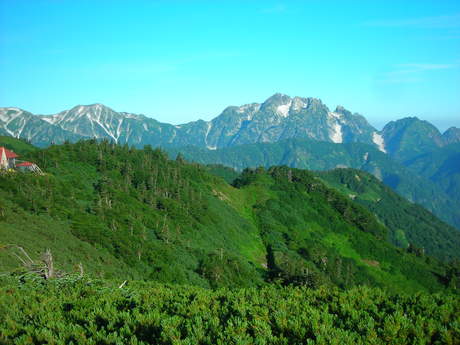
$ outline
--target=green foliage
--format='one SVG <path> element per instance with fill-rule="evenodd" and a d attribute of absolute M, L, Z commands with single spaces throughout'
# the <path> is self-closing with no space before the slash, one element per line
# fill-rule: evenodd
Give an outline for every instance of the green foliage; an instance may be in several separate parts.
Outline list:
<path fill-rule="evenodd" d="M 0 276 L 0 343 L 31 344 L 148 344 L 371 344 L 457 343 L 460 330 L 458 290 L 460 280 L 458 263 L 446 265 L 428 256 L 410 237 L 410 231 L 394 232 L 402 242 L 406 235 L 410 244 L 407 250 L 398 249 L 386 241 L 394 234 L 365 207 L 326 185 L 311 172 L 285 167 L 247 169 L 229 185 L 221 178 L 223 169 L 185 162 L 182 157 L 168 161 L 165 152 L 146 147 L 142 150 L 92 140 L 73 144 L 66 144 L 28 153 L 27 158 L 38 163 L 46 173 L 42 175 L 15 173 L 0 175 L 0 267 L 3 272 Z M 56 270 L 68 272 L 61 278 L 45 280 L 26 267 L 18 268 L 18 246 L 23 247 L 36 263 L 46 248 L 52 250 Z M 374 192 L 360 186 L 363 200 L 374 200 Z M 89 280 L 85 277 L 99 277 L 105 280 Z M 436 290 L 443 294 L 427 294 Z M 127 285 L 117 288 L 126 279 Z"/>
<path fill-rule="evenodd" d="M 369 145 L 361 143 L 336 144 L 314 140 L 298 139 L 291 139 L 273 143 L 264 143 L 241 145 L 222 149 L 212 150 L 201 149 L 196 147 L 168 148 L 171 157 L 175 157 L 179 151 L 189 160 L 204 164 L 222 164 L 240 171 L 248 167 L 253 168 L 260 166 L 267 168 L 273 166 L 282 165 L 297 168 L 321 171 L 333 169 L 339 167 L 350 167 L 371 173 L 402 196 L 417 203 L 430 210 L 439 218 L 460 229 L 460 209 L 458 197 L 458 192 L 460 183 L 458 171 L 458 145 L 449 145 L 450 149 L 436 151 L 414 159 L 413 163 L 396 161 L 388 155 Z M 426 166 L 431 164 L 435 167 L 441 167 L 437 173 L 427 174 L 423 171 Z"/>
<path fill-rule="evenodd" d="M 209 164 L 205 166 L 208 172 L 214 175 L 218 176 L 222 178 L 227 182 L 231 184 L 239 175 L 239 173 L 233 169 L 220 164 Z"/>
<path fill-rule="evenodd" d="M 416 204 L 411 203 L 398 195 L 371 175 L 354 169 L 336 169 L 331 171 L 316 173 L 320 178 L 331 186 L 352 197 L 354 201 L 360 204 L 376 215 L 389 230 L 389 237 L 390 242 L 403 248 L 407 248 L 410 243 L 424 249 L 426 253 L 444 261 L 449 261 L 460 257 L 460 232 L 441 221 L 428 211 Z"/>
<path fill-rule="evenodd" d="M 419 253 L 399 250 L 386 242 L 388 231 L 367 209 L 322 183 L 320 179 L 307 171 L 283 167 L 248 169 L 229 186 L 222 178 L 210 174 L 209 167 L 187 162 L 181 157 L 170 161 L 164 152 L 147 146 L 142 150 L 91 140 L 72 144 L 68 143 L 29 153 L 27 157 L 38 164 L 46 173 L 42 175 L 13 173 L 0 176 L 0 234 L 4 243 L 23 247 L 35 259 L 48 248 L 54 253 L 58 267 L 70 273 L 80 262 L 88 275 L 107 278 L 156 280 L 165 283 L 190 284 L 205 287 L 240 287 L 261 286 L 275 281 L 284 285 L 331 286 L 351 287 L 357 285 L 379 286 L 394 291 L 437 291 L 447 287 L 446 266 Z M 0 251 L 0 271 L 15 269 L 19 263 L 11 251 Z M 409 242 L 416 244 L 408 235 Z"/>
<path fill-rule="evenodd" d="M 18 139 L 8 136 L 0 136 L 0 146 L 6 147 L 7 149 L 11 150 L 20 155 L 23 155 L 37 150 L 38 149 L 29 143 L 24 139 Z"/>
<path fill-rule="evenodd" d="M 37 163 L 47 173 L 43 176 L 28 174 L 11 174 L 0 177 L 0 205 L 5 204 L 5 218 L 2 223 L 12 232 L 11 241 L 18 232 L 24 235 L 26 243 L 18 243 L 34 253 L 42 253 L 45 242 L 40 240 L 34 243 L 34 238 L 44 236 L 65 242 L 60 246 L 50 246 L 63 252 L 67 260 L 74 260 L 77 255 L 67 252 L 72 238 L 89 245 L 97 252 L 108 254 L 112 259 L 106 262 L 122 262 L 127 277 L 139 277 L 167 282 L 190 283 L 206 286 L 217 284 L 208 277 L 200 274 L 200 264 L 211 254 L 222 248 L 232 257 L 232 262 L 250 271 L 255 278 L 247 281 L 257 285 L 261 280 L 252 265 L 247 267 L 247 260 L 255 260 L 251 253 L 244 257 L 242 249 L 249 245 L 257 247 L 253 234 L 256 229 L 216 195 L 220 189 L 228 187 L 224 181 L 207 173 L 203 167 L 181 161 L 170 161 L 162 151 L 147 147 L 143 150 L 135 150 L 125 146 L 119 146 L 106 142 L 87 141 L 74 144 L 64 144 L 29 154 L 29 158 Z M 37 218 L 44 219 L 39 233 L 28 224 L 19 224 L 14 209 L 21 214 L 27 214 L 31 223 L 35 223 Z M 86 252 L 87 260 L 81 260 L 91 273 L 95 273 L 91 265 L 94 255 Z M 235 276 L 224 276 L 218 277 L 230 284 Z M 61 225 L 65 230 L 57 230 L 57 224 Z M 5 252 L 0 256 L 9 257 Z"/>
<path fill-rule="evenodd" d="M 311 286 L 331 284 L 347 287 L 364 284 L 386 287 L 395 291 L 416 291 L 421 289 L 436 290 L 442 285 L 436 275 L 444 275 L 443 265 L 435 261 L 427 263 L 424 258 L 398 250 L 386 242 L 387 230 L 370 212 L 336 191 L 325 186 L 318 177 L 307 171 L 283 167 L 274 167 L 267 171 L 246 169 L 234 184 L 243 190 L 261 182 L 270 189 L 271 197 L 260 201 L 253 206 L 253 213 L 267 249 L 267 267 L 269 271 L 269 279 L 279 281 L 284 284 L 297 284 Z"/>
<path fill-rule="evenodd" d="M 359 287 L 344 292 L 334 288 L 322 288 L 315 290 L 304 288 L 271 286 L 260 288 L 208 290 L 196 287 L 133 282 L 122 288 L 96 281 L 87 281 L 69 277 L 62 280 L 43 282 L 10 283 L 0 289 L 0 343 L 31 344 L 378 344 L 457 344 L 460 337 L 460 301 L 458 296 L 445 294 L 427 294 L 423 293 L 394 295 L 375 288 Z"/>

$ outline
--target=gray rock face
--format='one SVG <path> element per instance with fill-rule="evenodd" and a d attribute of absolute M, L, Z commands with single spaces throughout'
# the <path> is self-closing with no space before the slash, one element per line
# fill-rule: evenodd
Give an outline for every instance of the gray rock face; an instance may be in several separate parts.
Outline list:
<path fill-rule="evenodd" d="M 211 129 L 207 136 L 208 148 L 221 148 L 244 144 L 274 142 L 294 138 L 304 138 L 338 143 L 359 141 L 360 142 L 373 143 L 372 138 L 375 131 L 362 116 L 351 113 L 342 108 L 337 108 L 336 112 L 332 112 L 319 99 L 311 98 L 291 97 L 276 93 L 262 104 L 253 103 L 239 107 L 229 107 L 219 116 L 211 121 L 210 125 Z"/>

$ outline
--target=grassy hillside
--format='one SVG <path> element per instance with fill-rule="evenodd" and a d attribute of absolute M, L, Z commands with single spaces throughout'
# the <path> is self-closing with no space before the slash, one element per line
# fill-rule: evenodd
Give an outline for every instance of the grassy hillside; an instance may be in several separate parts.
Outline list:
<path fill-rule="evenodd" d="M 274 167 L 265 172 L 261 169 L 245 171 L 240 178 L 235 181 L 236 186 L 252 195 L 260 195 L 257 189 L 267 191 L 267 186 L 270 194 L 254 203 L 252 210 L 267 249 L 267 268 L 272 279 L 287 282 L 301 283 L 313 286 L 331 283 L 347 288 L 356 284 L 365 284 L 412 291 L 439 285 L 435 272 L 438 265 L 398 249 L 387 243 L 386 239 L 388 230 L 368 211 L 345 196 L 327 187 L 316 177 L 307 171 L 282 167 Z M 426 273 L 431 270 L 435 270 L 422 278 L 422 271 Z"/>
<path fill-rule="evenodd" d="M 138 150 L 105 142 L 87 141 L 74 144 L 66 144 L 32 152 L 26 155 L 47 173 L 41 175 L 17 173 L 0 175 L 0 236 L 4 249 L 0 251 L 1 271 L 10 270 L 20 263 L 15 255 L 20 245 L 36 260 L 46 248 L 51 248 L 59 265 L 68 272 L 81 263 L 88 274 L 107 278 L 152 280 L 169 283 L 184 283 L 208 287 L 235 286 L 257 286 L 272 282 L 312 286 L 335 285 L 346 287 L 363 284 L 384 287 L 394 291 L 440 290 L 446 285 L 446 266 L 432 259 L 394 247 L 386 242 L 388 229 L 377 220 L 373 214 L 347 197 L 324 185 L 317 177 L 306 171 L 284 167 L 247 170 L 231 186 L 222 179 L 210 174 L 208 167 L 186 162 L 180 157 L 172 161 L 162 151 L 149 148 Z"/>
<path fill-rule="evenodd" d="M 0 136 L 0 146 L 4 146 L 8 149 L 12 150 L 19 155 L 23 155 L 32 152 L 36 151 L 37 149 L 36 147 L 21 139 L 17 139 L 9 136 Z"/>
<path fill-rule="evenodd" d="M 41 230 L 51 238 L 58 236 L 52 230 L 57 222 L 64 223 L 62 231 L 88 244 L 102 253 L 106 252 L 129 267 L 125 275 L 168 282 L 189 283 L 205 286 L 210 284 L 204 271 L 217 252 L 227 264 L 231 281 L 222 280 L 222 284 L 236 285 L 257 284 L 259 280 L 254 264 L 264 255 L 263 246 L 258 239 L 256 227 L 238 214 L 231 206 L 219 199 L 219 193 L 230 187 L 222 180 L 206 173 L 203 167 L 167 160 L 165 154 L 157 150 L 135 150 L 106 143 L 85 142 L 52 147 L 29 155 L 30 160 L 36 161 L 47 174 L 41 176 L 26 174 L 15 174 L 0 177 L 0 199 L 6 210 L 2 223 L 23 233 L 27 240 L 18 244 L 33 252 L 43 251 L 45 247 L 33 239 L 42 235 L 32 232 L 27 224 L 17 224 L 17 217 L 12 209 L 16 208 L 34 218 L 45 218 L 50 225 L 44 224 Z M 58 238 L 50 248 L 58 251 L 57 245 L 68 246 L 67 240 Z M 95 259 L 89 255 L 82 263 L 91 272 L 90 262 Z M 69 260 L 76 255 L 67 247 Z M 241 275 L 232 274 L 233 270 L 238 270 Z M 6 232 L 6 226 L 1 226 L 2 232 Z M 249 245 L 252 251 L 244 250 Z"/>

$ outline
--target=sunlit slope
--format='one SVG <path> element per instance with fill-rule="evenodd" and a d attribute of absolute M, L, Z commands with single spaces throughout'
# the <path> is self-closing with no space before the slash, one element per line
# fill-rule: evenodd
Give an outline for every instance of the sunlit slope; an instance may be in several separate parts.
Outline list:
<path fill-rule="evenodd" d="M 317 177 L 306 171 L 284 167 L 246 171 L 231 185 L 208 172 L 209 168 L 185 161 L 180 157 L 170 161 L 164 152 L 147 147 L 140 150 L 107 142 L 87 141 L 74 144 L 59 145 L 26 154 L 26 158 L 37 163 L 45 171 L 44 175 L 15 173 L 0 175 L 0 204 L 3 211 L 0 223 L 2 244 L 23 246 L 36 260 L 46 248 L 52 248 L 57 264 L 68 270 L 81 262 L 87 274 L 128 279 L 132 277 L 163 282 L 192 284 L 207 287 L 260 285 L 277 281 L 283 284 L 334 285 L 345 287 L 361 284 L 386 287 L 396 291 L 437 290 L 443 288 L 445 268 L 440 262 L 399 249 L 386 242 L 388 229 L 369 211 L 338 192 L 325 186 Z M 1 251 L 3 270 L 10 270 L 14 265 L 11 246 Z"/>

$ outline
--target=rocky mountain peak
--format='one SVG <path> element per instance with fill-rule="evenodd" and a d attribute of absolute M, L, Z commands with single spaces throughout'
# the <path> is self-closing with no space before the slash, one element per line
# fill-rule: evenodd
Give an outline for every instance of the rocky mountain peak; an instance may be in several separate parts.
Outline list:
<path fill-rule="evenodd" d="M 275 113 L 282 117 L 288 117 L 292 113 L 298 113 L 304 109 L 308 109 L 310 111 L 315 111 L 321 109 L 328 111 L 326 106 L 322 102 L 320 99 L 311 97 L 305 98 L 297 96 L 293 98 L 287 95 L 279 93 L 276 93 L 263 102 L 260 108 L 262 112 L 268 111 L 272 113 Z"/>
<path fill-rule="evenodd" d="M 460 142 L 460 128 L 452 127 L 451 127 L 443 133 L 442 136 L 446 145 Z"/>
<path fill-rule="evenodd" d="M 352 113 L 344 107 L 340 105 L 338 105 L 335 110 L 334 112 L 337 113 L 345 115 L 351 115 Z"/>
<path fill-rule="evenodd" d="M 283 117 L 287 117 L 289 115 L 289 111 L 292 103 L 292 98 L 286 94 L 277 93 L 272 96 L 268 98 L 265 102 L 262 103 L 260 110 L 263 112 L 269 111 L 277 114 Z"/>
<path fill-rule="evenodd" d="M 67 112 L 69 113 L 86 116 L 91 115 L 98 115 L 102 113 L 114 113 L 115 111 L 108 107 L 104 105 L 99 103 L 94 103 L 96 104 L 84 105 L 79 105 L 74 107 Z"/>
<path fill-rule="evenodd" d="M 287 103 L 292 100 L 291 97 L 285 94 L 279 93 L 275 93 L 275 94 L 266 99 L 263 103 L 263 105 L 282 105 Z"/>

